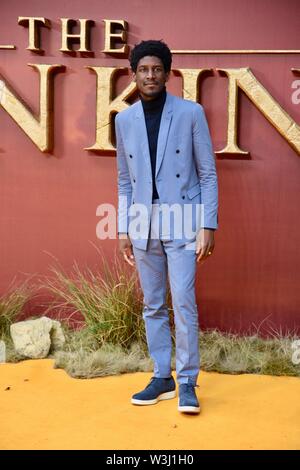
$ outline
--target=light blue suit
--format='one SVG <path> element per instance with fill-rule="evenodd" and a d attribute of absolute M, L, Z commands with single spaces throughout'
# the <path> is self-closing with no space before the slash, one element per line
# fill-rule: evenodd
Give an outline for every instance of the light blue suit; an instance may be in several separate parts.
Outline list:
<path fill-rule="evenodd" d="M 142 104 L 138 102 L 116 116 L 117 157 L 118 173 L 118 231 L 128 233 L 132 243 L 137 268 L 144 295 L 144 314 L 149 352 L 154 361 L 154 376 L 159 377 L 169 377 L 171 372 L 171 340 L 166 301 L 166 284 L 169 275 L 176 329 L 176 362 L 177 382 L 182 383 L 190 382 L 196 384 L 199 368 L 198 327 L 198 316 L 194 289 L 196 265 L 195 236 L 186 237 L 185 230 L 180 238 L 174 235 L 174 226 L 165 227 L 159 214 L 162 205 L 176 205 L 182 209 L 187 204 L 192 211 L 192 228 L 196 233 L 201 227 L 217 229 L 218 192 L 215 162 L 209 130 L 202 105 L 167 94 L 166 101 L 163 109 L 158 137 L 155 179 L 159 200 L 153 211 L 152 201 L 152 174 L 147 132 Z M 146 209 L 141 220 L 142 229 L 137 236 L 132 229 L 134 218 L 132 210 L 137 206 Z M 200 219 L 197 219 L 195 209 L 199 204 L 203 205 Z M 151 230 L 158 220 L 156 237 L 150 237 Z"/>

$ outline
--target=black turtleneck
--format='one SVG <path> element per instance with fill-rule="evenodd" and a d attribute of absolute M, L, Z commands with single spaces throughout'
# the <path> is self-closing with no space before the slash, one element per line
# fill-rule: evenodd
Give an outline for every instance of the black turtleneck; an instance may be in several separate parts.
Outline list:
<path fill-rule="evenodd" d="M 159 197 L 156 186 L 155 181 L 156 158 L 157 152 L 157 144 L 160 125 L 161 118 L 163 109 L 166 99 L 166 88 L 164 88 L 160 94 L 152 100 L 146 101 L 140 96 L 144 112 L 148 138 L 150 156 L 151 160 L 152 177 L 153 187 L 153 194 L 152 199 L 158 199 Z"/>

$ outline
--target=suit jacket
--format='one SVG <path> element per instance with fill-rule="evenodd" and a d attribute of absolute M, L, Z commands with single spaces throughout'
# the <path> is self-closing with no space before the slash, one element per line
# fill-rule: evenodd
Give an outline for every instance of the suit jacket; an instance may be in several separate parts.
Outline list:
<path fill-rule="evenodd" d="M 171 206 L 175 205 L 182 208 L 188 205 L 193 214 L 193 230 L 198 230 L 205 227 L 214 229 L 218 227 L 217 215 L 218 207 L 218 191 L 215 161 L 210 135 L 203 107 L 197 103 L 174 96 L 167 93 L 166 100 L 162 114 L 158 138 L 157 149 L 155 180 L 161 203 Z M 142 103 L 139 101 L 117 115 L 115 120 L 117 144 L 118 190 L 118 232 L 129 233 L 132 243 L 138 248 L 146 250 L 149 233 L 152 205 L 152 174 L 147 132 Z M 139 217 L 142 227 L 139 237 L 134 236 L 133 231 L 134 221 L 140 209 L 142 213 Z M 195 217 L 193 209 L 201 204 L 202 210 L 200 219 Z M 172 229 L 166 229 L 165 238 L 174 236 Z M 191 239 L 183 235 L 183 239 Z"/>

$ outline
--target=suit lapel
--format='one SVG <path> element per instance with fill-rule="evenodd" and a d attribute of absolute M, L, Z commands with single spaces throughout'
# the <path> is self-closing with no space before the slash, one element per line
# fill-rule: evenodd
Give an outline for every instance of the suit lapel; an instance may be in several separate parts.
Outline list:
<path fill-rule="evenodd" d="M 161 166 L 165 151 L 169 130 L 172 118 L 173 109 L 172 106 L 172 96 L 167 93 L 166 100 L 163 110 L 161 118 L 160 128 L 158 138 L 157 146 L 156 167 L 156 176 L 157 176 Z"/>
<path fill-rule="evenodd" d="M 140 147 L 142 151 L 144 158 L 145 161 L 148 166 L 148 168 L 151 180 L 152 180 L 151 162 L 149 148 L 148 138 L 146 124 L 145 120 L 144 113 L 141 101 L 137 102 L 137 107 L 135 115 L 136 123 L 136 128 L 137 138 L 140 144 L 139 148 Z"/>

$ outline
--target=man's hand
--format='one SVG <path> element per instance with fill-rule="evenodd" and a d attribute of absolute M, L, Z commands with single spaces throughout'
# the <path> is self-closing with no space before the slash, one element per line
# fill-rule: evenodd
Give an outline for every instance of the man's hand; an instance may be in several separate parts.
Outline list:
<path fill-rule="evenodd" d="M 208 229 L 201 229 L 198 234 L 197 236 L 196 243 L 196 248 L 197 262 L 202 261 L 203 261 L 213 253 L 215 243 L 214 240 L 214 230 Z"/>
<path fill-rule="evenodd" d="M 124 259 L 130 266 L 134 267 L 135 265 L 134 257 L 132 248 L 132 244 L 127 234 L 125 233 L 120 233 L 119 236 L 119 250 L 121 254 L 122 254 Z"/>

